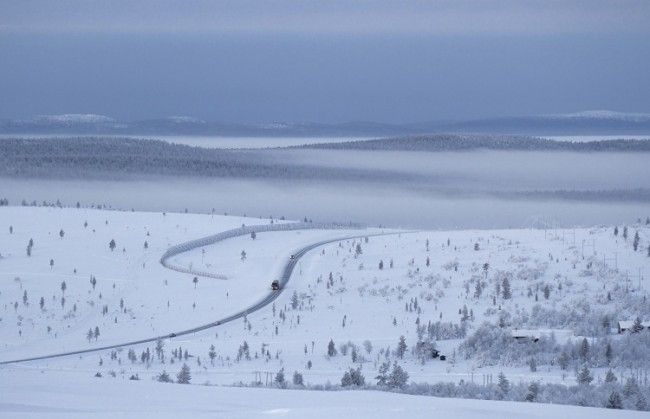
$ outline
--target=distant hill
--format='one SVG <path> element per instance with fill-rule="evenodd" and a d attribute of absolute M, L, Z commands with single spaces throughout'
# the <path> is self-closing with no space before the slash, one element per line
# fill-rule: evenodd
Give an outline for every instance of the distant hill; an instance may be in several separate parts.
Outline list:
<path fill-rule="evenodd" d="M 634 151 L 650 152 L 650 140 L 610 140 L 583 142 L 560 141 L 526 136 L 480 135 L 433 134 L 425 135 L 331 143 L 322 143 L 297 146 L 299 148 L 349 150 L 431 151 L 430 152 L 475 150 L 479 149 L 500 150 L 555 151 L 584 151 L 588 152 L 611 151 L 629 152 Z"/>
<path fill-rule="evenodd" d="M 89 114 L 72 114 L 39 116 L 29 119 L 0 119 L 0 134 L 65 134 L 88 135 L 104 134 L 119 135 L 199 135 L 232 136 L 373 136 L 379 137 L 424 134 L 435 132 L 458 133 L 477 133 L 535 135 L 650 135 L 650 114 L 603 111 L 586 111 L 576 113 L 564 114 L 461 120 L 456 121 L 440 120 L 419 123 L 397 124 L 356 121 L 344 123 L 280 122 L 257 124 L 240 124 L 207 121 L 187 116 L 174 116 L 165 118 L 130 121 L 117 120 L 108 116 Z"/>

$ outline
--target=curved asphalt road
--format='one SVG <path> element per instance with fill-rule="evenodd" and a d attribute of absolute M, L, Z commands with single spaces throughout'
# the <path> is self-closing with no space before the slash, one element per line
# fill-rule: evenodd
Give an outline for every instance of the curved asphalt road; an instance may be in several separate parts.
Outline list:
<path fill-rule="evenodd" d="M 294 253 L 294 258 L 289 260 L 283 271 L 279 280 L 281 285 L 279 291 L 273 291 L 260 301 L 234 314 L 216 321 L 202 325 L 193 328 L 153 337 L 111 345 L 86 349 L 12 360 L 0 361 L 0 365 L 55 358 L 95 352 L 153 342 L 159 339 L 168 339 L 191 334 L 215 327 L 235 320 L 241 318 L 262 308 L 269 304 L 279 297 L 288 282 L 295 267 L 300 258 L 310 251 L 318 247 L 331 243 L 344 240 L 366 237 L 399 234 L 405 232 L 394 232 L 392 233 L 381 233 L 358 235 L 342 237 L 321 241 L 307 246 Z"/>

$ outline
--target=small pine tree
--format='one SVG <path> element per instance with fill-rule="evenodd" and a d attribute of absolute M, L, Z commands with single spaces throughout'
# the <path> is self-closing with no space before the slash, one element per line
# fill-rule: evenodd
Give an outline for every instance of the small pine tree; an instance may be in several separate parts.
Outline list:
<path fill-rule="evenodd" d="M 590 372 L 586 365 L 584 365 L 577 375 L 577 382 L 581 385 L 588 385 L 593 381 L 593 377 L 592 377 Z"/>
<path fill-rule="evenodd" d="M 328 346 L 327 353 L 329 357 L 332 357 L 337 355 L 337 351 L 334 343 L 332 339 L 331 339 L 328 344 Z"/>
<path fill-rule="evenodd" d="M 292 378 L 293 385 L 298 386 L 303 386 L 304 384 L 303 375 L 301 374 L 297 371 L 295 371 L 293 375 L 293 380 Z"/>
<path fill-rule="evenodd" d="M 384 364 L 383 362 L 379 368 L 378 373 L 378 374 L 375 378 L 377 381 L 377 385 L 380 386 L 385 386 L 387 385 L 390 366 L 390 362 L 384 362 Z"/>
<path fill-rule="evenodd" d="M 612 391 L 612 392 L 609 397 L 605 406 L 606 408 L 613 409 L 622 409 L 623 405 L 622 400 L 620 394 L 616 391 Z"/>
<path fill-rule="evenodd" d="M 250 236 L 252 240 L 255 240 L 256 239 L 256 235 L 255 231 L 252 231 Z"/>
<path fill-rule="evenodd" d="M 605 378 L 605 382 L 609 383 L 613 383 L 617 381 L 617 377 L 616 376 L 611 369 L 607 371 Z"/>
<path fill-rule="evenodd" d="M 210 347 L 208 354 L 209 357 L 211 361 L 211 364 L 214 365 L 214 360 L 216 357 L 215 345 L 214 347 L 213 343 Z"/>
<path fill-rule="evenodd" d="M 619 231 L 617 226 L 615 226 L 614 229 L 614 235 L 617 236 L 618 236 L 618 233 Z"/>
<path fill-rule="evenodd" d="M 509 380 L 508 380 L 503 372 L 500 372 L 498 376 L 498 382 L 497 384 L 500 391 L 502 397 L 509 393 L 510 389 L 510 385 Z"/>
<path fill-rule="evenodd" d="M 184 363 L 181 369 L 177 375 L 177 383 L 182 384 L 189 384 L 191 380 L 191 376 L 190 369 L 188 365 Z"/>
<path fill-rule="evenodd" d="M 404 369 L 396 363 L 393 363 L 393 368 L 387 380 L 386 385 L 390 388 L 401 388 L 405 387 L 408 381 L 409 375 Z"/>
<path fill-rule="evenodd" d="M 644 328 L 641 320 L 640 317 L 636 317 L 630 330 L 633 333 L 637 333 L 641 332 Z"/>
<path fill-rule="evenodd" d="M 365 378 L 361 372 L 361 366 L 355 369 L 351 368 L 345 372 L 341 380 L 341 386 L 344 387 L 355 386 L 360 387 L 365 385 Z"/>
<path fill-rule="evenodd" d="M 295 290 L 291 298 L 291 306 L 293 310 L 295 310 L 297 309 L 299 305 L 299 301 L 297 292 Z"/>
<path fill-rule="evenodd" d="M 502 286 L 502 293 L 503 299 L 507 300 L 512 298 L 511 288 L 510 287 L 510 283 L 507 277 L 503 279 Z"/>
<path fill-rule="evenodd" d="M 110 239 L 112 240 L 109 243 L 109 247 L 111 251 L 115 251 L 114 250 L 116 247 L 116 243 L 114 239 Z"/>
<path fill-rule="evenodd" d="M 633 250 L 636 251 L 638 250 L 640 238 L 639 233 L 640 232 L 636 231 L 633 241 Z"/>
<path fill-rule="evenodd" d="M 171 377 L 169 375 L 166 371 L 163 370 L 156 378 L 158 382 L 171 383 L 172 381 Z"/>
<path fill-rule="evenodd" d="M 404 335 L 400 336 L 396 351 L 396 354 L 401 360 L 406 352 L 407 348 L 407 347 Z"/>
<path fill-rule="evenodd" d="M 583 361 L 586 361 L 589 355 L 590 347 L 588 340 L 584 337 L 583 339 L 580 346 L 580 351 L 579 349 L 580 356 Z"/>
<path fill-rule="evenodd" d="M 281 368 L 276 375 L 274 381 L 276 386 L 280 388 L 285 388 L 286 386 L 286 382 L 284 372 L 284 368 Z"/>
<path fill-rule="evenodd" d="M 530 402 L 535 402 L 537 398 L 539 391 L 539 386 L 536 382 L 532 381 L 528 387 L 528 388 L 527 392 L 525 396 L 525 401 Z"/>
<path fill-rule="evenodd" d="M 608 365 L 610 365 L 613 357 L 613 350 L 611 344 L 608 342 L 605 349 L 605 357 Z"/>

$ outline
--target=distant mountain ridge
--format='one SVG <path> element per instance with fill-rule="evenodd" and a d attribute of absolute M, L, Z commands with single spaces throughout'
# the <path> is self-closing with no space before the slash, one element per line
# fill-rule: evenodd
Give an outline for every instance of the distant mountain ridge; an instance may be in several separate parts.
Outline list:
<path fill-rule="evenodd" d="M 121 121 L 106 115 L 85 114 L 42 115 L 29 119 L 0 119 L 0 134 L 100 134 L 123 135 L 199 135 L 232 136 L 388 136 L 423 134 L 435 132 L 454 133 L 488 133 L 532 135 L 605 135 L 609 134 L 650 135 L 650 113 L 627 113 L 608 111 L 584 111 L 575 113 L 493 118 L 450 121 L 442 120 L 416 123 L 398 124 L 356 121 L 343 123 L 281 122 L 250 124 L 211 122 L 189 116 L 173 116 L 164 118 L 129 121 Z"/>

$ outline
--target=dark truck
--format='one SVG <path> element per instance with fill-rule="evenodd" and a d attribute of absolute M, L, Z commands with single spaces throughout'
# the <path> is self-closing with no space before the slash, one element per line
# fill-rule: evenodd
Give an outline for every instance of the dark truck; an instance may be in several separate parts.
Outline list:
<path fill-rule="evenodd" d="M 280 290 L 280 284 L 278 280 L 273 280 L 271 284 L 271 286 L 272 290 Z"/>

